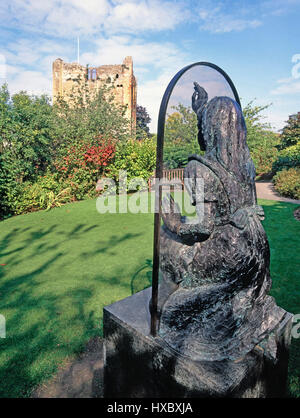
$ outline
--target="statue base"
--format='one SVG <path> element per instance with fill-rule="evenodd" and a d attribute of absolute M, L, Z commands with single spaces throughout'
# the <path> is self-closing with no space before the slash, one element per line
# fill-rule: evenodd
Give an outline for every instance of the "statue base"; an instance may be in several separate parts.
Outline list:
<path fill-rule="evenodd" d="M 148 308 L 151 295 L 151 288 L 149 288 L 104 308 L 104 397 L 111 398 L 173 398 L 196 397 L 202 398 L 215 397 L 248 398 L 283 397 L 286 393 L 288 362 L 288 355 L 293 314 L 286 312 L 278 327 L 250 352 L 242 358 L 236 360 L 208 361 L 196 362 L 173 351 L 160 337 L 154 338 L 150 335 L 150 314 Z"/>

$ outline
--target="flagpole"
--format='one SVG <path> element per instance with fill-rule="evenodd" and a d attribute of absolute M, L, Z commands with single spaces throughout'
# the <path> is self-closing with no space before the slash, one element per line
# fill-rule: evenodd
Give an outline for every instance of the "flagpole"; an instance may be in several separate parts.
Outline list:
<path fill-rule="evenodd" d="M 80 50 L 80 46 L 79 37 L 77 37 L 77 62 L 79 65 Z"/>

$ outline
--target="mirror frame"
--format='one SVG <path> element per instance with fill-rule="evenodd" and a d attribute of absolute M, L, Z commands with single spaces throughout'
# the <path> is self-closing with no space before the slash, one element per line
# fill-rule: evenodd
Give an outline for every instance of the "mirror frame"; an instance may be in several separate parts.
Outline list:
<path fill-rule="evenodd" d="M 228 83 L 234 95 L 236 102 L 241 106 L 238 93 L 231 79 L 221 68 L 214 64 L 207 62 L 196 62 L 181 69 L 172 79 L 169 83 L 166 89 L 161 102 L 158 119 L 157 138 L 157 146 L 155 178 L 161 180 L 163 176 L 163 157 L 164 137 L 165 121 L 167 109 L 170 97 L 175 86 L 183 74 L 195 66 L 204 66 L 212 68 L 221 74 Z M 155 188 L 155 203 L 154 226 L 153 262 L 152 277 L 152 291 L 151 314 L 151 323 L 150 332 L 153 337 L 157 337 L 157 328 L 158 318 L 157 311 L 159 278 L 160 246 L 161 209 L 162 193 L 162 187 L 160 186 Z"/>

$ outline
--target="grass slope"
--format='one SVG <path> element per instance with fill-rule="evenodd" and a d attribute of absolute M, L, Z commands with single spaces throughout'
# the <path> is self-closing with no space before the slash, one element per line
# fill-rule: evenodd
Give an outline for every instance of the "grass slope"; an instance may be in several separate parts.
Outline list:
<path fill-rule="evenodd" d="M 152 251 L 153 215 L 149 214 L 98 214 L 93 200 L 66 205 L 48 212 L 38 212 L 12 218 L 0 223 L 0 313 L 6 317 L 7 339 L 0 339 L 0 397 L 12 397 L 29 396 L 33 388 L 50 377 L 65 360 L 80 351 L 91 336 L 102 335 L 102 310 L 104 306 L 142 289 L 150 284 Z M 273 281 L 272 294 L 281 306 L 294 313 L 300 313 L 299 288 L 299 272 L 300 224 L 291 216 L 295 205 L 269 201 L 261 201 L 266 211 L 264 225 L 269 237 L 271 249 L 271 270 Z M 293 339 L 290 366 L 290 388 L 292 396 L 300 396 L 300 374 L 299 339 Z"/>

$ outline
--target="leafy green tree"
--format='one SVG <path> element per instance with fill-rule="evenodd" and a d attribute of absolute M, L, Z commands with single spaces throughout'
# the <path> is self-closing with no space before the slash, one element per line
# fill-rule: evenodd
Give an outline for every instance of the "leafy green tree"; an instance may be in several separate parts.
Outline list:
<path fill-rule="evenodd" d="M 173 107 L 175 111 L 168 116 L 165 125 L 164 165 L 168 168 L 179 168 L 186 165 L 188 156 L 194 153 L 200 153 L 199 145 L 197 140 L 198 136 L 197 117 L 190 107 L 186 107 L 181 104 Z"/>
<path fill-rule="evenodd" d="M 105 85 L 95 93 L 90 90 L 87 82 L 79 85 L 77 89 L 73 89 L 69 96 L 59 97 L 53 107 L 54 116 L 53 131 L 53 145 L 58 153 L 64 152 L 67 145 L 81 143 L 86 140 L 89 143 L 100 136 L 111 141 L 123 141 L 127 139 L 129 135 L 129 123 L 125 116 L 125 107 L 116 105 L 110 87 Z"/>
<path fill-rule="evenodd" d="M 56 162 L 68 156 L 71 146 L 82 147 L 88 158 L 101 158 L 102 152 L 95 152 L 100 148 L 99 140 L 101 136 L 101 151 L 107 142 L 114 145 L 117 141 L 125 141 L 129 136 L 129 124 L 125 116 L 125 107 L 115 106 L 110 88 L 105 86 L 95 94 L 88 87 L 88 82 L 72 91 L 68 98 L 59 98 L 52 107 L 48 96 L 30 96 L 25 92 L 21 92 L 10 97 L 6 84 L 0 90 L 0 217 L 15 213 L 20 213 L 17 206 L 24 189 L 32 191 L 29 186 L 40 180 L 41 175 L 45 174 L 50 175 L 56 172 Z M 90 173 L 86 172 L 84 179 L 77 176 L 82 192 L 79 196 L 84 196 L 86 191 L 91 188 L 81 183 L 86 179 L 97 178 L 96 168 L 89 165 Z M 87 155 L 92 149 L 93 155 Z M 74 191 L 78 185 L 74 184 Z M 24 207 L 30 207 L 27 203 Z M 22 186 L 26 183 L 26 187 Z"/>
<path fill-rule="evenodd" d="M 9 213 L 17 196 L 20 192 L 21 184 L 25 181 L 34 181 L 39 173 L 44 172 L 50 161 L 52 108 L 47 96 L 30 96 L 25 92 L 21 92 L 10 97 L 8 90 L 7 85 L 3 85 L 0 91 L 0 187 L 1 205 L 0 209 L 2 216 Z"/>
<path fill-rule="evenodd" d="M 138 140 L 139 138 L 144 131 L 148 137 L 150 132 L 148 124 L 152 121 L 145 107 L 137 105 L 136 110 L 136 116 L 137 132 L 137 136 Z"/>
<path fill-rule="evenodd" d="M 273 132 L 269 124 L 264 122 L 263 119 L 262 112 L 271 105 L 261 106 L 254 106 L 252 101 L 243 108 L 243 112 L 247 128 L 247 143 L 256 168 L 257 176 L 272 175 L 272 164 L 276 161 L 278 154 L 279 135 Z"/>
<path fill-rule="evenodd" d="M 25 92 L 21 92 L 10 97 L 6 85 L 4 85 L 0 93 L 0 131 L 2 162 L 8 164 L 10 171 L 14 173 L 15 179 L 20 183 L 25 180 L 33 180 L 39 170 L 44 170 L 49 162 L 50 158 L 49 151 L 49 147 L 51 143 L 51 124 L 52 110 L 49 100 L 47 96 L 30 96 Z"/>
<path fill-rule="evenodd" d="M 282 131 L 280 139 L 281 139 L 279 146 L 279 149 L 284 149 L 291 146 L 298 145 L 300 144 L 300 113 L 299 111 L 296 115 L 290 116 L 290 117 Z"/>
<path fill-rule="evenodd" d="M 197 116 L 190 107 L 186 107 L 181 104 L 172 107 L 175 111 L 168 116 L 166 121 L 165 128 L 165 142 L 175 144 L 186 144 L 186 143 L 198 146 L 197 139 L 198 132 L 197 123 Z"/>

